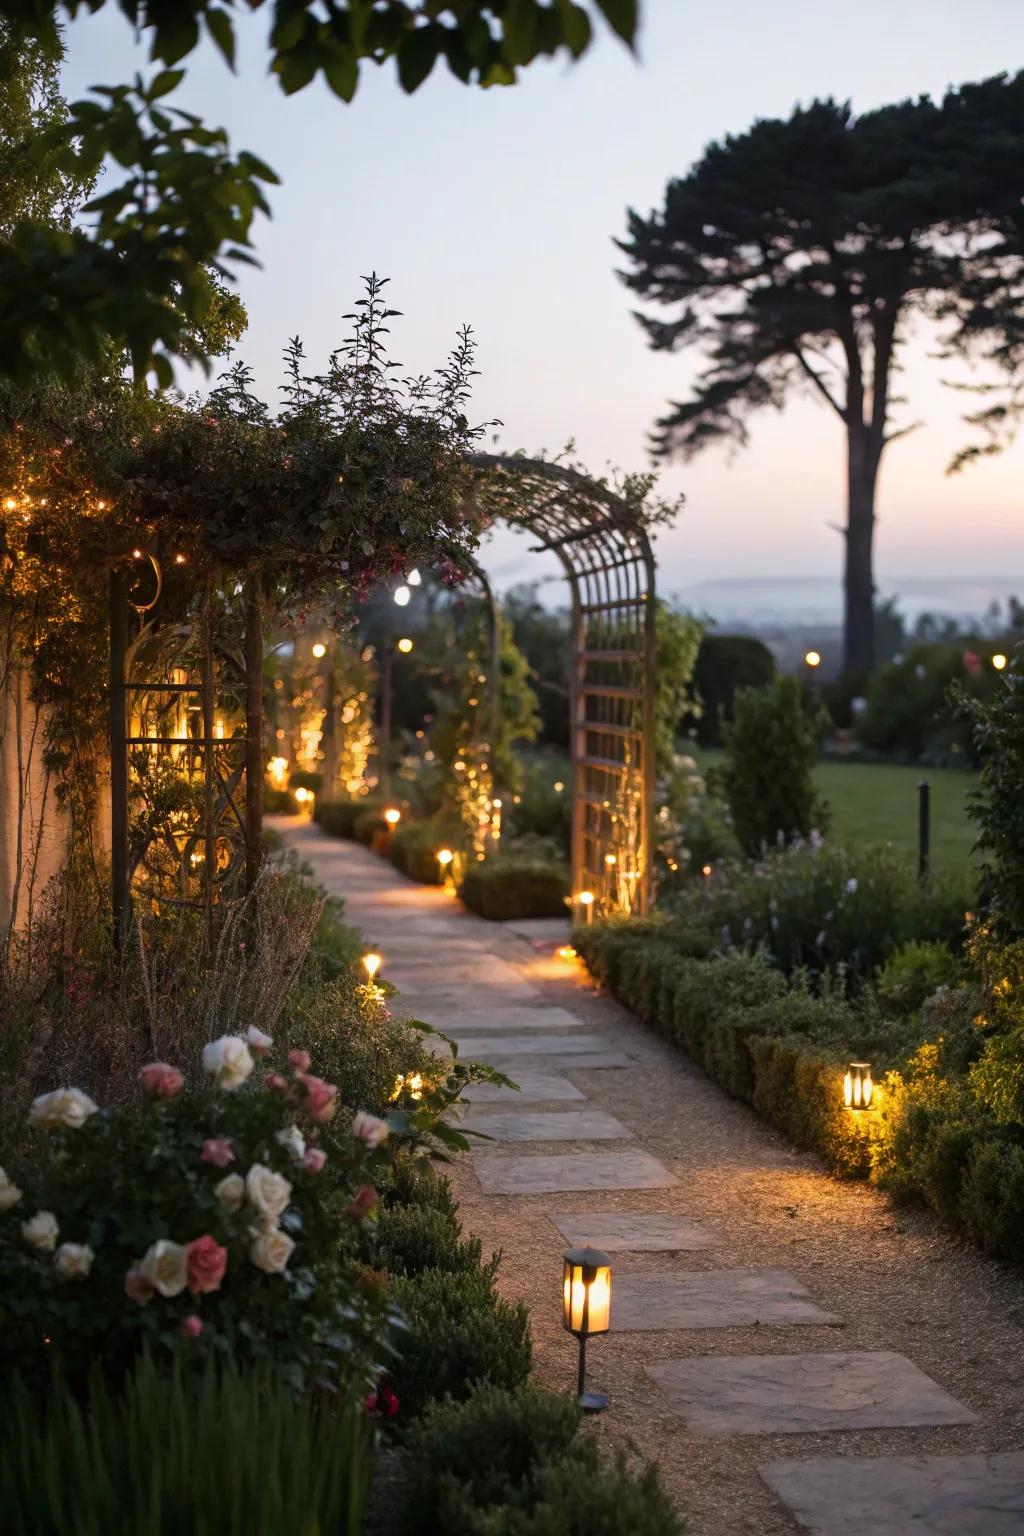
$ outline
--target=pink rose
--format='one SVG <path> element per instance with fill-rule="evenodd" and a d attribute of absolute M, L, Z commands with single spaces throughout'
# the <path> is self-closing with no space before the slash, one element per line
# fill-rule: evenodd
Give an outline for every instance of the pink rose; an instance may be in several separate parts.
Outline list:
<path fill-rule="evenodd" d="M 380 1198 L 378 1191 L 371 1186 L 362 1186 L 357 1191 L 353 1199 L 346 1209 L 345 1214 L 355 1220 L 361 1220 L 374 1209 Z"/>
<path fill-rule="evenodd" d="M 265 1086 L 269 1091 L 278 1092 L 287 1092 L 288 1084 L 283 1075 L 275 1071 L 267 1073 L 265 1080 Z"/>
<path fill-rule="evenodd" d="M 164 1062 L 153 1062 L 143 1067 L 139 1074 L 139 1081 L 144 1091 L 154 1097 L 168 1099 L 179 1094 L 184 1086 L 184 1075 L 176 1068 Z"/>
<path fill-rule="evenodd" d="M 308 1052 L 299 1048 L 292 1048 L 288 1053 L 288 1063 L 299 1073 L 307 1073 L 311 1065 L 311 1058 Z"/>
<path fill-rule="evenodd" d="M 183 1319 L 180 1328 L 181 1337 L 189 1341 L 195 1340 L 202 1334 L 204 1327 L 202 1320 L 196 1314 L 190 1314 Z"/>
<path fill-rule="evenodd" d="M 154 1294 L 154 1288 L 150 1281 L 143 1275 L 137 1265 L 133 1265 L 128 1271 L 125 1277 L 124 1286 L 125 1293 L 128 1298 L 142 1305 L 146 1304 Z"/>
<path fill-rule="evenodd" d="M 213 1237 L 207 1234 L 186 1245 L 187 1271 L 187 1283 L 189 1291 L 195 1296 L 219 1290 L 226 1268 L 228 1255 L 226 1248 L 217 1243 Z"/>
<path fill-rule="evenodd" d="M 371 1148 L 375 1148 L 381 1145 L 388 1135 L 388 1126 L 386 1121 L 363 1111 L 359 1111 L 352 1120 L 351 1131 L 353 1136 Z"/>
<path fill-rule="evenodd" d="M 307 1073 L 300 1073 L 298 1079 L 306 1093 L 306 1107 L 312 1119 L 319 1123 L 326 1123 L 334 1117 L 337 1109 L 337 1087 Z"/>
<path fill-rule="evenodd" d="M 308 1147 L 299 1162 L 298 1166 L 302 1171 L 312 1174 L 319 1174 L 326 1164 L 327 1156 L 323 1150 L 317 1147 Z"/>
<path fill-rule="evenodd" d="M 236 1159 L 230 1141 L 225 1138 L 208 1138 L 202 1143 L 201 1154 L 201 1160 L 221 1168 L 226 1167 Z"/>

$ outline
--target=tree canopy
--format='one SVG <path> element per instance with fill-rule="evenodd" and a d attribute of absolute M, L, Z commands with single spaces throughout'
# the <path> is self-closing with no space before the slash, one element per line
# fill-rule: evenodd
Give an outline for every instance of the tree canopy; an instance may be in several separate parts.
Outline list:
<path fill-rule="evenodd" d="M 149 0 L 116 0 L 136 34 L 149 40 L 151 59 L 162 66 L 152 77 L 101 89 L 24 142 L 46 171 L 88 184 L 105 164 L 125 172 L 84 208 L 90 223 L 61 228 L 28 213 L 0 238 L 0 370 L 25 383 L 43 366 L 68 378 L 82 359 L 96 364 L 111 340 L 129 352 L 137 378 L 153 371 L 161 386 L 172 382 L 174 357 L 203 358 L 197 346 L 215 298 L 209 272 L 226 279 L 252 257 L 254 219 L 270 212 L 265 189 L 278 180 L 271 169 L 247 151 L 233 152 L 226 134 L 167 102 L 186 75 L 179 65 L 207 35 L 234 69 L 236 13 L 262 8 L 262 0 Z M 344 102 L 353 99 L 363 64 L 395 62 L 402 89 L 416 91 L 442 57 L 457 80 L 478 85 L 511 84 L 522 66 L 564 50 L 577 59 L 591 42 L 593 27 L 588 11 L 572 0 L 330 0 L 277 0 L 269 5 L 268 64 L 286 95 L 299 91 L 320 75 Z M 98 11 L 115 0 L 12 0 L 4 9 L 15 45 L 59 56 L 61 17 Z M 638 0 L 593 0 L 597 10 L 624 41 L 633 42 Z"/>
<path fill-rule="evenodd" d="M 654 349 L 701 348 L 706 359 L 689 398 L 674 402 L 656 424 L 655 453 L 688 457 L 718 443 L 746 444 L 751 414 L 766 407 L 780 408 L 797 391 L 809 392 L 840 418 L 848 439 L 846 664 L 855 673 L 872 666 L 873 588 L 872 547 L 878 469 L 885 447 L 915 425 L 899 417 L 892 375 L 912 316 L 937 323 L 945 352 L 981 354 L 1010 367 L 1020 361 L 1024 290 L 1021 195 L 1024 185 L 1024 78 L 1023 73 L 951 91 L 940 104 L 922 97 L 856 117 L 849 105 L 825 99 L 795 110 L 787 120 L 759 120 L 745 133 L 711 144 L 687 176 L 669 182 L 663 208 L 645 218 L 630 210 L 627 238 L 619 243 L 631 263 L 623 278 L 630 289 L 667 314 L 637 315 Z"/>

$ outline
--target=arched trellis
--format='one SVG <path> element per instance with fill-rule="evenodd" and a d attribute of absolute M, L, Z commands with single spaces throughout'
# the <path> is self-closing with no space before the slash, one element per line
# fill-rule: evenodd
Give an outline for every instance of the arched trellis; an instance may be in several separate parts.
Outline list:
<path fill-rule="evenodd" d="M 610 488 L 566 466 L 541 460 L 479 453 L 471 460 L 480 473 L 475 494 L 492 514 L 537 536 L 536 550 L 554 552 L 566 575 L 571 593 L 570 732 L 572 767 L 572 886 L 574 919 L 584 921 L 595 912 L 645 913 L 652 899 L 652 827 L 654 792 L 655 563 L 644 521 L 634 506 Z"/>

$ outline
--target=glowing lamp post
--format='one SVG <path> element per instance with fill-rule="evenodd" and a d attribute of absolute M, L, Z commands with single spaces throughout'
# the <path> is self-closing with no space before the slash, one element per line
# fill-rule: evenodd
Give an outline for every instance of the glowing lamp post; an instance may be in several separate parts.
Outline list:
<path fill-rule="evenodd" d="M 382 956 L 375 952 L 368 952 L 362 956 L 362 964 L 367 976 L 366 988 L 368 992 L 374 992 L 376 977 L 382 964 Z"/>
<path fill-rule="evenodd" d="M 870 1063 L 862 1062 L 851 1062 L 844 1077 L 844 1101 L 847 1108 L 857 1112 L 871 1108 L 874 1091 Z"/>
<path fill-rule="evenodd" d="M 804 659 L 806 666 L 813 671 L 815 669 L 820 666 L 822 658 L 820 654 L 817 650 L 811 649 L 806 652 Z"/>
<path fill-rule="evenodd" d="M 385 820 L 391 830 L 394 830 L 401 818 L 401 813 L 398 808 L 392 807 L 385 810 L 383 814 Z"/>
<path fill-rule="evenodd" d="M 611 1261 L 605 1253 L 592 1248 L 571 1249 L 564 1254 L 563 1289 L 563 1326 L 579 1340 L 578 1379 L 578 1399 L 580 1408 L 585 1412 L 601 1412 L 607 1405 L 607 1397 L 585 1391 L 585 1355 L 587 1338 L 609 1332 L 611 1305 Z"/>
<path fill-rule="evenodd" d="M 995 653 L 991 659 L 991 664 L 996 671 L 1003 671 L 1007 665 L 1007 658 L 1005 654 L 1001 653 Z"/>
<path fill-rule="evenodd" d="M 578 894 L 576 899 L 578 903 L 584 910 L 584 922 L 589 923 L 592 921 L 595 898 L 594 893 L 588 890 L 584 890 Z"/>

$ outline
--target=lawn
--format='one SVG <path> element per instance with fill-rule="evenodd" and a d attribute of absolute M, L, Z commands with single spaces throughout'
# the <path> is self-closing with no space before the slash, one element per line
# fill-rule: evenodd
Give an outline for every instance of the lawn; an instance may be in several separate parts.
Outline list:
<path fill-rule="evenodd" d="M 931 829 L 932 861 L 935 866 L 955 867 L 969 861 L 976 832 L 967 812 L 967 794 L 977 780 L 974 774 L 956 769 L 926 769 L 910 766 L 829 761 L 819 763 L 815 776 L 821 792 L 832 808 L 832 832 L 843 839 L 874 842 L 889 842 L 917 853 L 918 784 L 923 777 L 931 785 Z M 721 759 L 721 752 L 699 750 L 694 754 L 703 767 Z"/>

